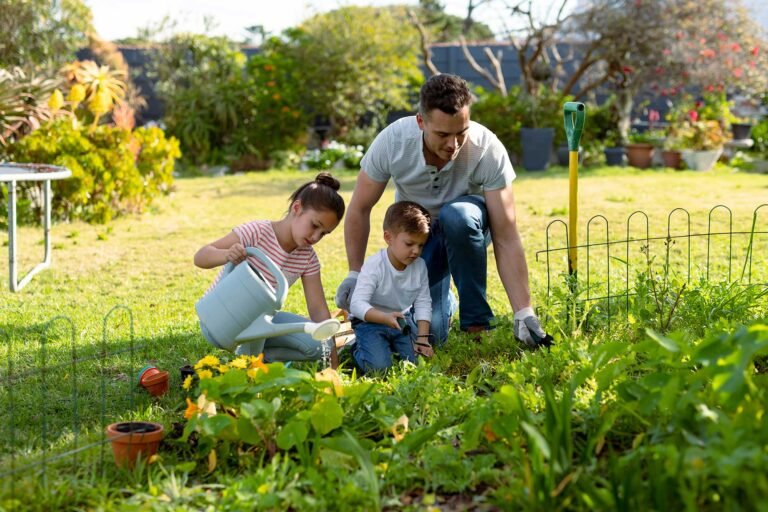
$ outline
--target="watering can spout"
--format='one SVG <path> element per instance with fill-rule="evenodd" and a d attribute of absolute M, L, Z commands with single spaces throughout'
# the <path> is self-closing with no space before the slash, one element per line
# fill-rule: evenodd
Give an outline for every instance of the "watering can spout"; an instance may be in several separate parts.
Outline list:
<path fill-rule="evenodd" d="M 272 323 L 272 316 L 264 315 L 255 320 L 243 331 L 238 335 L 235 341 L 238 344 L 265 338 L 274 337 L 297 333 L 306 333 L 311 335 L 314 340 L 323 340 L 328 338 L 335 334 L 340 328 L 340 322 L 335 319 L 330 319 L 319 323 L 307 322 L 279 323 Z"/>

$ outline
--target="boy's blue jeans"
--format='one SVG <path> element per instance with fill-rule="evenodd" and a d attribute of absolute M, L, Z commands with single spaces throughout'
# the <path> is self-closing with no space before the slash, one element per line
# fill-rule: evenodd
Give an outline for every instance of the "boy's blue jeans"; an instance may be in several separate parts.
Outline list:
<path fill-rule="evenodd" d="M 411 337 L 400 330 L 385 325 L 363 321 L 354 325 L 356 344 L 353 354 L 356 363 L 365 373 L 386 371 L 393 365 L 393 354 L 397 355 L 401 360 L 406 360 L 415 363 L 416 359 Z M 406 320 L 414 333 L 416 327 L 409 315 L 406 315 Z"/>
<path fill-rule="evenodd" d="M 425 260 L 428 271 L 433 313 L 430 329 L 438 344 L 443 344 L 447 338 L 451 318 L 457 308 L 456 300 L 450 289 L 451 276 L 458 292 L 460 327 L 463 331 L 472 326 L 489 327 L 494 315 L 486 298 L 487 272 L 487 248 L 491 241 L 487 210 L 483 197 L 474 195 L 459 196 L 442 206 L 437 219 L 433 220 L 430 235 L 421 256 Z"/>

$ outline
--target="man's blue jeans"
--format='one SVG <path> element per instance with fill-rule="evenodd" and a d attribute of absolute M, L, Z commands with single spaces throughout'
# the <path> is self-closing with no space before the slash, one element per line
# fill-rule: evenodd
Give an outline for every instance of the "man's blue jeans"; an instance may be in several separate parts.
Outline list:
<path fill-rule="evenodd" d="M 356 341 L 356 345 L 354 349 L 354 357 L 357 364 L 365 373 L 372 372 L 384 372 L 393 365 L 392 354 L 397 354 L 401 360 L 405 360 L 415 363 L 416 357 L 410 335 L 404 333 L 400 330 L 385 325 L 363 321 L 354 326 Z M 415 325 L 407 314 L 406 319 L 414 330 Z"/>
<path fill-rule="evenodd" d="M 430 328 L 438 344 L 444 343 L 447 338 L 451 318 L 457 307 L 456 300 L 449 288 L 452 277 L 459 295 L 459 309 L 460 327 L 463 331 L 472 326 L 489 327 L 493 317 L 493 313 L 487 301 L 486 291 L 487 277 L 487 248 L 491 241 L 487 210 L 484 199 L 479 195 L 461 196 L 442 206 L 437 219 L 433 219 L 430 235 L 422 253 L 428 269 L 433 314 Z"/>

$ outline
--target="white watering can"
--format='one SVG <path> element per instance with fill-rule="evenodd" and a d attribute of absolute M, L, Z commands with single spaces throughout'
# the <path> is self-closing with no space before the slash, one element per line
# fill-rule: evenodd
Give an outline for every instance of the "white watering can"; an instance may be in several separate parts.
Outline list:
<path fill-rule="evenodd" d="M 340 328 L 340 322 L 335 319 L 329 319 L 319 323 L 301 322 L 274 324 L 271 319 L 282 307 L 288 291 L 288 284 L 282 272 L 272 260 L 258 249 L 250 247 L 245 250 L 266 265 L 277 283 L 276 290 L 245 260 L 236 266 L 227 262 L 219 283 L 196 303 L 195 307 L 200 321 L 200 328 L 205 338 L 216 347 L 232 351 L 241 343 L 283 335 L 302 332 L 310 334 L 313 339 L 320 341 L 332 337 Z"/>

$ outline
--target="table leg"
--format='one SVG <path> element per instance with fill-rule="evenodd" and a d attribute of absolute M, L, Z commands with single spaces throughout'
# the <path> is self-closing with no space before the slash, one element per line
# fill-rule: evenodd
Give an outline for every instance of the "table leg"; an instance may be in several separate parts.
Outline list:
<path fill-rule="evenodd" d="M 51 212 L 51 186 L 50 181 L 44 181 L 44 216 L 43 221 L 45 252 L 43 261 L 39 263 L 26 274 L 21 280 L 17 282 L 18 273 L 17 268 L 16 227 L 16 183 L 12 181 L 8 183 L 9 199 L 8 211 L 9 229 L 9 255 L 10 287 L 11 291 L 16 292 L 22 289 L 32 278 L 36 274 L 42 270 L 50 266 L 51 260 L 50 226 Z"/>
<path fill-rule="evenodd" d="M 9 195 L 8 212 L 9 254 L 10 287 L 13 292 L 17 291 L 16 251 L 15 241 L 16 235 L 16 184 L 14 181 L 10 181 L 7 186 Z"/>

